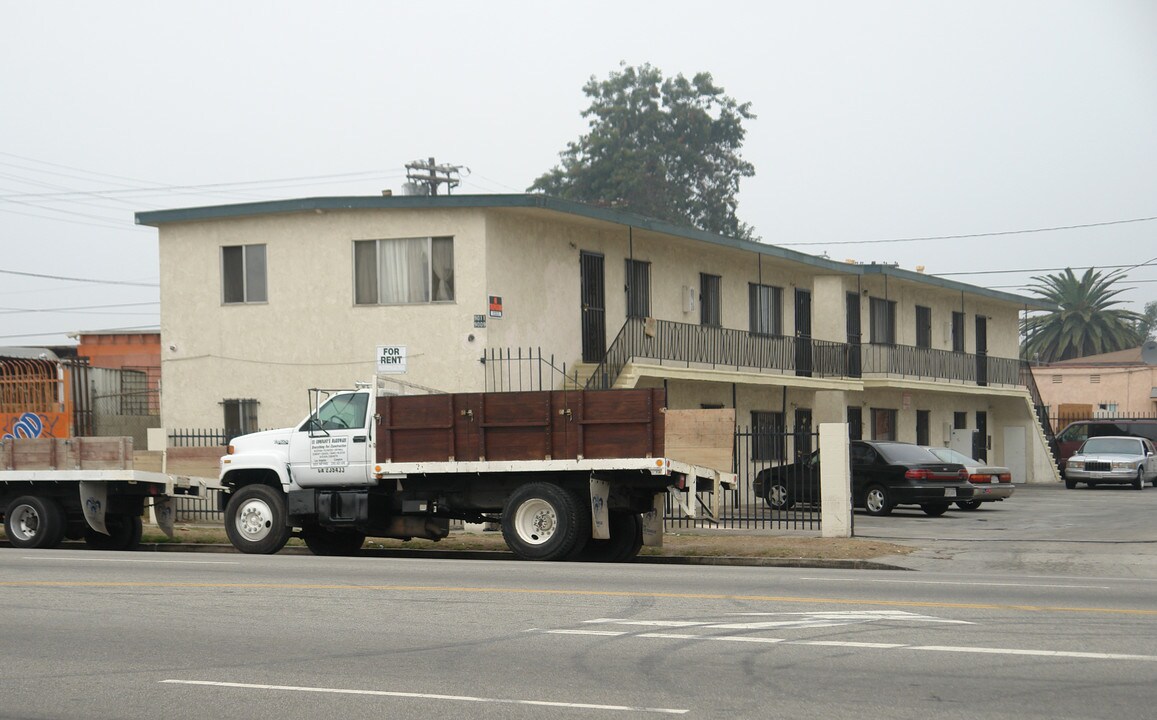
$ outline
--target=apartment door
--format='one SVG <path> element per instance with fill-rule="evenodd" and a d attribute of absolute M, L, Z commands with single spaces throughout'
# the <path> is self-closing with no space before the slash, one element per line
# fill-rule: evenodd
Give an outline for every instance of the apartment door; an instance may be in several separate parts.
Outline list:
<path fill-rule="evenodd" d="M 975 320 L 976 338 L 976 381 L 979 386 L 987 386 L 987 335 L 986 322 L 987 318 L 985 316 L 977 315 Z"/>
<path fill-rule="evenodd" d="M 850 291 L 846 296 L 846 328 L 848 352 L 848 360 L 847 371 L 848 377 L 856 378 L 861 377 L 862 371 L 861 349 L 862 337 L 861 302 L 860 295 Z"/>
<path fill-rule="evenodd" d="M 812 298 L 811 291 L 797 288 L 795 292 L 795 339 L 796 343 L 795 354 L 795 374 L 798 376 L 811 377 L 813 368 L 812 343 Z"/>
<path fill-rule="evenodd" d="M 597 363 L 601 361 L 606 352 L 605 287 L 604 258 L 602 254 L 584 251 L 580 252 L 580 282 L 582 358 L 584 363 Z"/>

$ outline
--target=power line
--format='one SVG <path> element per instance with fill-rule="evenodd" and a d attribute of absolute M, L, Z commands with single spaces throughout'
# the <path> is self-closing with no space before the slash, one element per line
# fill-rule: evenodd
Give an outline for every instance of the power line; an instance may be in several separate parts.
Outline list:
<path fill-rule="evenodd" d="M 1065 270 L 1077 270 L 1100 269 L 1110 270 L 1117 269 L 1133 269 L 1150 266 L 1157 258 L 1153 258 L 1142 263 L 1129 265 L 1108 265 L 1067 267 L 1059 268 L 1045 268 L 1010 270 L 975 271 L 965 272 L 929 273 L 933 275 L 942 277 L 946 276 L 967 275 L 1002 274 L 1030 273 L 1047 272 L 1061 272 Z"/>
<path fill-rule="evenodd" d="M 148 283 L 128 281 L 106 280 L 60 276 L 16 271 L 6 270 L 0 269 L 0 274 L 4 274 L 45 279 L 69 281 L 101 284 L 159 288 L 159 283 Z"/>
<path fill-rule="evenodd" d="M 913 242 L 991 237 L 1046 232 L 1108 226 L 1152 221 L 1157 220 L 1157 216 L 1061 226 L 1027 229 L 965 234 L 873 240 L 837 241 L 795 243 L 775 243 L 780 246 L 789 247 L 840 245 L 858 245 Z"/>

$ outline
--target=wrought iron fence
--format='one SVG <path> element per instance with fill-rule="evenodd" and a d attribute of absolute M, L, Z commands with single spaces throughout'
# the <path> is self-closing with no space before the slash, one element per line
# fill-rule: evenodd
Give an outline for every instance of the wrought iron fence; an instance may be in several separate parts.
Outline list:
<path fill-rule="evenodd" d="M 848 378 L 872 375 L 885 375 L 978 384 L 1023 385 L 1020 360 L 902 345 L 845 343 L 787 336 L 763 335 L 740 330 L 646 318 L 633 317 L 627 320 L 586 384 L 587 390 L 612 388 L 629 361 L 644 360 L 728 370 L 770 370 L 810 377 Z"/>
<path fill-rule="evenodd" d="M 544 355 L 541 348 L 529 348 L 505 349 L 498 348 L 487 350 L 481 361 L 485 367 L 484 387 L 487 392 L 507 392 L 541 390 L 573 389 L 580 386 L 577 376 L 569 373 L 565 362 L 557 361 L 554 355 Z"/>
<path fill-rule="evenodd" d="M 705 492 L 694 500 L 699 518 L 681 517 L 681 511 L 669 498 L 667 502 L 666 525 L 667 529 L 692 528 L 709 528 L 818 531 L 822 525 L 818 491 L 818 475 L 812 475 L 798 462 L 818 448 L 818 434 L 810 428 L 789 431 L 737 426 L 735 436 L 735 462 L 733 470 L 737 476 L 735 489 L 722 493 L 719 516 L 712 518 L 706 512 L 712 506 Z M 773 506 L 767 501 L 765 486 L 757 493 L 757 476 L 766 469 L 764 480 L 772 468 L 784 466 L 781 477 L 788 492 L 787 501 Z"/>

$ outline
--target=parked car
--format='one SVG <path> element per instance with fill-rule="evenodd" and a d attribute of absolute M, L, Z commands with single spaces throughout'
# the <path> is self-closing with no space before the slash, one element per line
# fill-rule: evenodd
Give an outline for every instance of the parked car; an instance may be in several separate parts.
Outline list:
<path fill-rule="evenodd" d="M 974 499 L 975 487 L 967 481 L 967 472 L 962 464 L 942 461 L 926 448 L 910 443 L 875 441 L 852 441 L 850 448 L 851 481 L 853 505 L 864 509 L 867 514 L 877 516 L 888 515 L 896 505 L 919 505 L 928 516 L 939 516 L 947 511 L 951 503 Z M 819 455 L 817 451 L 794 463 L 760 470 L 753 482 L 753 491 L 774 509 L 788 509 L 798 502 L 818 503 L 820 498 L 820 471 Z"/>
<path fill-rule="evenodd" d="M 970 457 L 950 448 L 939 446 L 928 446 L 929 450 L 943 461 L 963 464 L 968 474 L 968 480 L 975 486 L 973 499 L 955 501 L 958 507 L 965 510 L 976 510 L 985 502 L 1001 501 L 1011 497 L 1014 492 L 1011 470 L 1007 467 L 991 465 L 983 461 Z"/>
<path fill-rule="evenodd" d="M 1069 457 L 1075 453 L 1084 441 L 1091 438 L 1106 436 L 1118 437 L 1127 436 L 1146 438 L 1157 444 L 1157 418 L 1137 419 L 1114 418 L 1110 419 L 1080 420 L 1070 423 L 1056 435 L 1058 450 L 1058 468 L 1063 472 Z"/>
<path fill-rule="evenodd" d="M 1085 441 L 1075 454 L 1069 458 L 1064 471 L 1065 486 L 1069 489 L 1075 488 L 1082 481 L 1090 488 L 1100 484 L 1131 484 L 1136 490 L 1142 490 L 1146 481 L 1157 487 L 1157 449 L 1152 441 L 1146 438 L 1128 437 L 1094 437 Z"/>

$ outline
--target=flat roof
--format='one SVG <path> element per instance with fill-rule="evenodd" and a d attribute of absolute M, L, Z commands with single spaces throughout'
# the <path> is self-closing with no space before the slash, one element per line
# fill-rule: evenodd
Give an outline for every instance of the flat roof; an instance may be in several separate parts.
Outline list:
<path fill-rule="evenodd" d="M 441 196 L 401 195 L 314 197 L 139 212 L 134 215 L 136 224 L 160 228 L 164 225 L 300 212 L 355 210 L 420 209 L 531 209 L 568 215 L 657 232 L 680 238 L 748 251 L 813 267 L 824 271 L 863 276 L 880 275 L 981 296 L 1033 310 L 1057 310 L 1056 306 L 1040 299 L 1003 292 L 927 274 L 902 269 L 888 264 L 840 262 L 774 245 L 715 234 L 616 209 L 599 207 L 538 194 L 462 194 Z"/>

